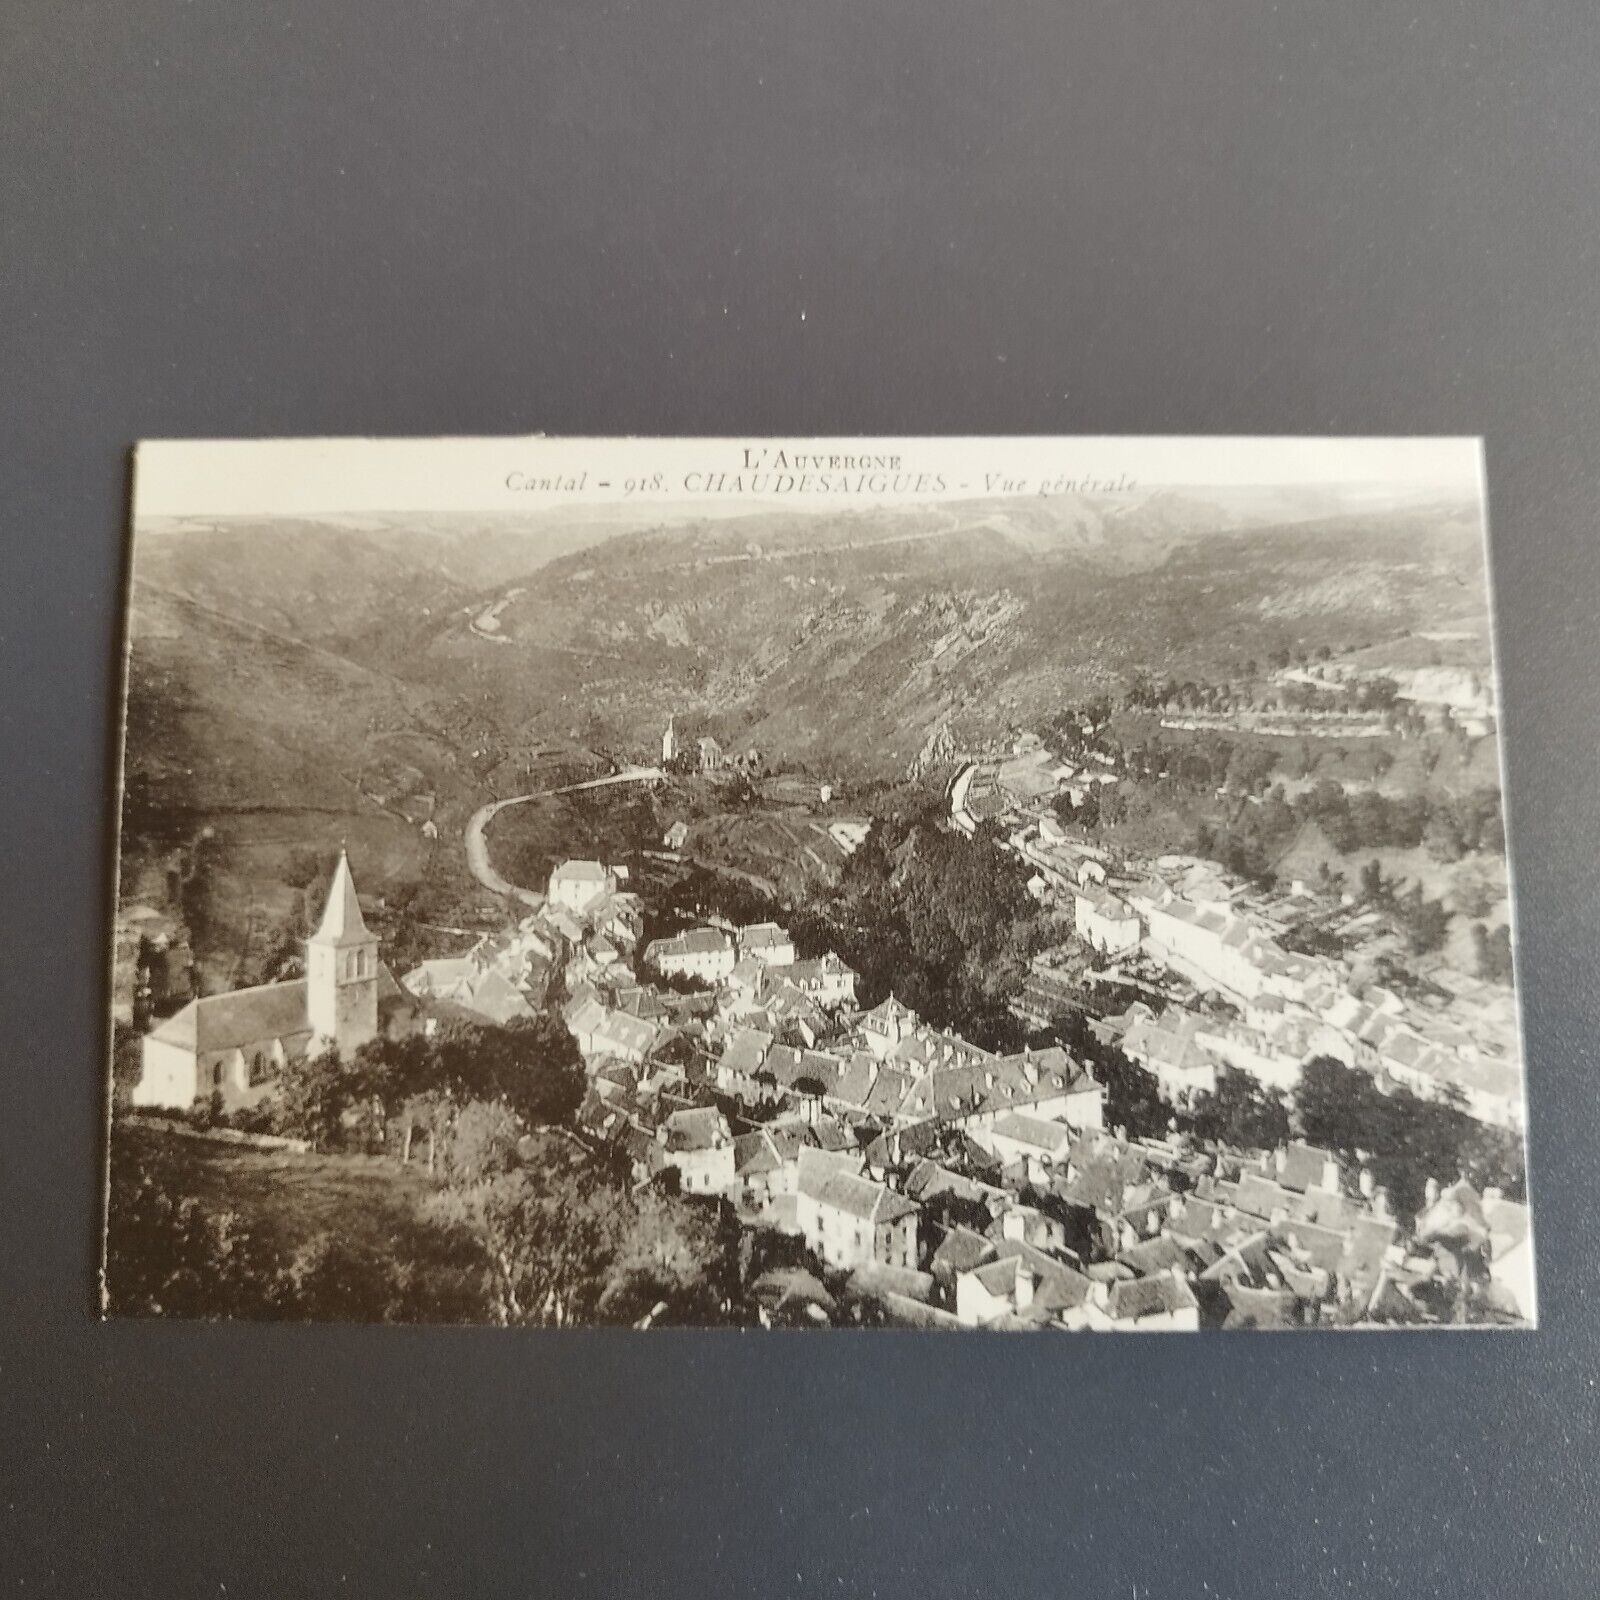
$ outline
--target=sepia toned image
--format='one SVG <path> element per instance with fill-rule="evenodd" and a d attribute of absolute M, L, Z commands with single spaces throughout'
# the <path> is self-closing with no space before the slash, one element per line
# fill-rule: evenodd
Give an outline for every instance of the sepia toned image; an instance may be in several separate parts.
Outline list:
<path fill-rule="evenodd" d="M 104 1306 L 110 1315 L 565 1326 L 1113 1331 L 1532 1326 L 1535 1301 L 1481 447 L 1475 439 L 552 439 L 155 442 L 136 456 L 114 949 Z"/>

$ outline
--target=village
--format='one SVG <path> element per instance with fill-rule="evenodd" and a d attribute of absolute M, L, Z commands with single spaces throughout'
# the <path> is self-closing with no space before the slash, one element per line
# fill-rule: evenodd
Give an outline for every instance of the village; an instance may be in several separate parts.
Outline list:
<path fill-rule="evenodd" d="M 626 866 L 586 858 L 559 861 L 540 891 L 518 888 L 513 919 L 465 949 L 391 975 L 363 921 L 351 864 L 342 856 L 322 923 L 307 945 L 306 979 L 195 1000 L 147 1034 L 134 1110 L 185 1109 L 210 1098 L 227 1112 L 269 1101 L 283 1061 L 328 1045 L 350 1053 L 378 1035 L 560 1015 L 577 1046 L 587 1083 L 571 1131 L 595 1157 L 617 1165 L 638 1191 L 655 1187 L 729 1207 L 743 1229 L 793 1238 L 810 1256 L 767 1284 L 762 1317 L 829 1323 L 840 1284 L 874 1300 L 889 1323 L 912 1326 L 1141 1330 L 1423 1323 L 1458 1319 L 1469 1294 L 1478 1320 L 1527 1321 L 1534 1313 L 1527 1206 L 1455 1172 L 1430 1172 L 1417 1214 L 1401 1217 L 1369 1169 L 1295 1137 L 1262 1150 L 1197 1139 L 1180 1117 L 1234 1072 L 1292 1100 L 1305 1062 L 1329 1058 L 1422 1098 L 1443 1096 L 1489 1126 L 1520 1131 L 1522 1096 L 1510 991 L 1467 977 L 1434 999 L 1351 977 L 1367 936 L 1360 908 L 1343 906 L 1344 956 L 1287 950 L 1280 936 L 1311 891 L 1300 883 L 1275 897 L 1194 856 L 1135 861 L 1069 836 L 1047 801 L 1116 781 L 1101 762 L 1066 768 L 1026 737 L 1001 761 L 966 764 L 948 787 L 948 827 L 969 838 L 983 825 L 1029 870 L 1028 889 L 1071 933 L 1038 956 L 1016 1010 L 1034 1025 L 1101 993 L 1139 996 L 1119 1009 L 1091 1005 L 1093 1037 L 1127 1057 L 1175 1114 L 1165 1130 L 1131 1133 L 1108 1118 L 1106 1083 L 1061 1044 L 996 1053 L 926 1022 L 891 993 L 869 1009 L 857 1003 L 858 974 L 831 950 L 804 958 L 779 920 L 740 923 L 715 914 L 647 941 L 648 905 Z M 676 857 L 689 839 L 680 821 L 660 841 Z M 721 764 L 721 752 L 703 743 L 698 762 Z M 662 756 L 679 753 L 670 726 Z"/>

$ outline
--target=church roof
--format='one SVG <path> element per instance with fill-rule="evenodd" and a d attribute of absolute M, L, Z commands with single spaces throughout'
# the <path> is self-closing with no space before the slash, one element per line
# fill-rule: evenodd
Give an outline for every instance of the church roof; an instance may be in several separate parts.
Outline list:
<path fill-rule="evenodd" d="M 153 1030 L 150 1037 L 198 1053 L 237 1048 L 310 1032 L 304 979 L 196 998 Z"/>
<path fill-rule="evenodd" d="M 320 924 L 311 942 L 323 945 L 344 946 L 371 942 L 371 936 L 364 923 L 347 856 L 342 850 Z"/>

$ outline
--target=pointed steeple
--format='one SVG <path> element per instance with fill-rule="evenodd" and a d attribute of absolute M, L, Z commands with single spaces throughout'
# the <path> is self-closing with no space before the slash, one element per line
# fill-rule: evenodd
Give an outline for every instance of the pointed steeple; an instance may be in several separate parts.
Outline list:
<path fill-rule="evenodd" d="M 347 855 L 342 849 L 320 925 L 310 942 L 335 947 L 372 943 L 372 937 L 364 923 Z"/>

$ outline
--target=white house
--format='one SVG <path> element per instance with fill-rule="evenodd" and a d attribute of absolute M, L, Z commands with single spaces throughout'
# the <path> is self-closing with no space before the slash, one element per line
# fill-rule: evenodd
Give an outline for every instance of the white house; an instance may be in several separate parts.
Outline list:
<path fill-rule="evenodd" d="M 678 1169 L 682 1191 L 692 1193 L 721 1193 L 732 1189 L 737 1181 L 735 1144 L 726 1120 L 716 1108 L 701 1108 L 677 1111 L 668 1116 L 657 1130 L 657 1138 L 663 1164 Z"/>
<path fill-rule="evenodd" d="M 996 1117 L 990 1125 L 975 1130 L 974 1137 L 1008 1167 L 1021 1163 L 1031 1184 L 1046 1185 L 1057 1168 L 1064 1169 L 1075 1131 L 1064 1122 L 1047 1120 L 1021 1112 L 1007 1111 Z"/>
<path fill-rule="evenodd" d="M 791 935 L 778 924 L 770 922 L 742 926 L 736 933 L 740 956 L 752 956 L 768 966 L 789 966 L 796 961 L 796 948 Z"/>
<path fill-rule="evenodd" d="M 731 974 L 739 958 L 733 941 L 727 934 L 713 928 L 703 927 L 688 930 L 673 937 L 654 941 L 646 947 L 645 962 L 663 975 L 677 975 L 715 983 Z"/>
<path fill-rule="evenodd" d="M 1141 936 L 1141 924 L 1137 912 L 1123 900 L 1099 887 L 1084 883 L 1074 891 L 1074 927 L 1079 937 L 1102 954 L 1117 955 L 1137 949 Z"/>
<path fill-rule="evenodd" d="M 577 859 L 563 862 L 552 870 L 548 884 L 548 901 L 550 905 L 581 914 L 597 901 L 616 894 L 618 884 L 614 874 L 598 861 Z"/>
<path fill-rule="evenodd" d="M 796 1220 L 808 1244 L 825 1261 L 844 1268 L 877 1265 L 916 1269 L 918 1206 L 892 1189 L 862 1175 L 856 1159 L 805 1146 L 798 1151 L 796 1190 Z"/>

